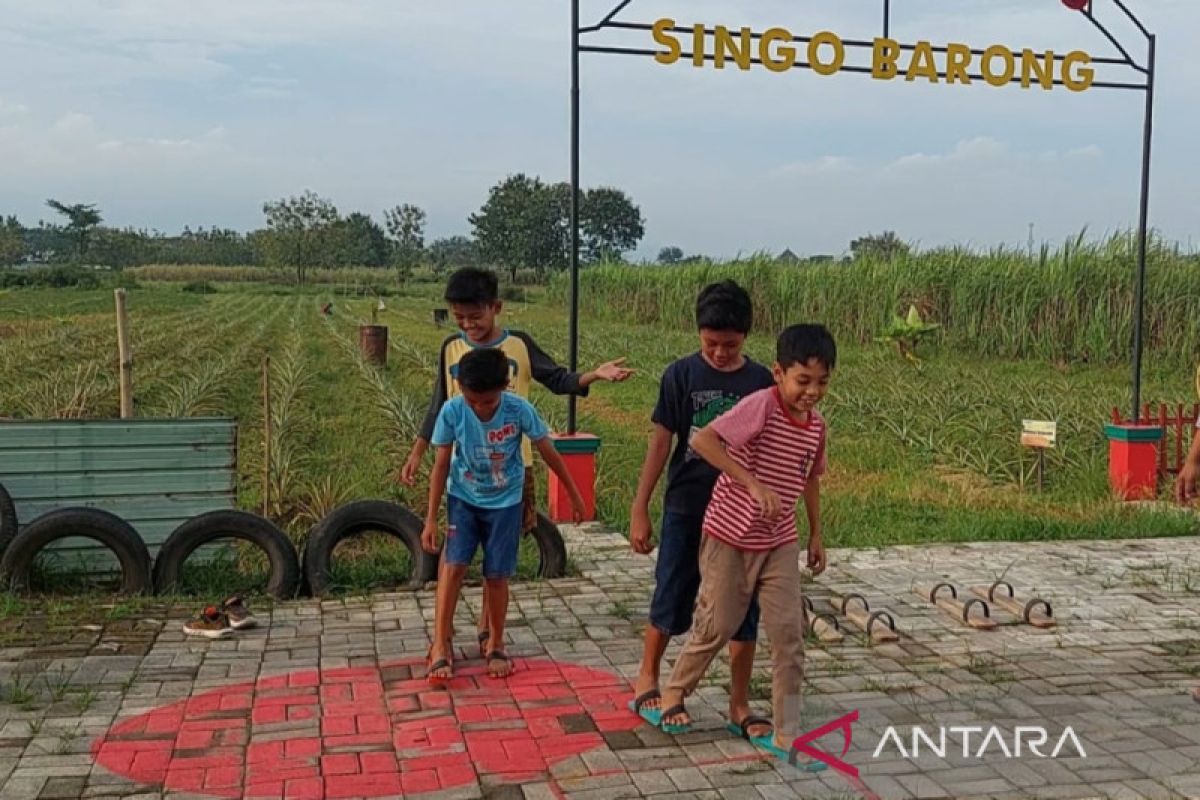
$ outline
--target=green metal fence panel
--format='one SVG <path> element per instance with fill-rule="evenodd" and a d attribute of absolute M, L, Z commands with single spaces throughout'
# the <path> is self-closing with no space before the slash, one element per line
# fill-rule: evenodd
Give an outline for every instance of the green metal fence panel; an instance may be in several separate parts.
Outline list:
<path fill-rule="evenodd" d="M 21 527 L 48 511 L 69 506 L 98 508 L 118 515 L 139 531 L 153 555 L 172 530 L 187 519 L 208 511 L 233 508 L 237 498 L 237 424 L 232 418 L 183 418 L 177 419 L 87 420 L 21 420 L 0 422 L 0 482 L 12 497 Z M 106 571 L 113 561 L 107 552 L 88 539 L 68 539 L 58 544 L 58 557 L 65 565 Z"/>

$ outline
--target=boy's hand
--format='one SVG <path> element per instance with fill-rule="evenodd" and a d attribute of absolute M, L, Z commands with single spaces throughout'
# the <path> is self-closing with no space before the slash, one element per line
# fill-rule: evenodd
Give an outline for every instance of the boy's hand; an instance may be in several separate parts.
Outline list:
<path fill-rule="evenodd" d="M 613 382 L 622 382 L 629 378 L 636 371 L 622 366 L 627 359 L 623 357 L 613 361 L 605 363 L 597 367 L 594 372 L 598 379 Z"/>
<path fill-rule="evenodd" d="M 427 522 L 424 527 L 421 536 L 422 547 L 427 553 L 434 554 L 438 553 L 437 530 L 437 526 L 435 522 Z"/>
<path fill-rule="evenodd" d="M 400 481 L 405 485 L 410 486 L 414 485 L 416 476 L 419 469 L 423 454 L 414 448 L 406 459 L 398 474 Z"/>
<path fill-rule="evenodd" d="M 651 541 L 652 533 L 652 525 L 648 514 L 645 509 L 635 508 L 631 514 L 630 545 L 633 552 L 644 555 L 650 553 L 653 549 Z"/>
<path fill-rule="evenodd" d="M 1194 461 L 1188 459 L 1179 473 L 1175 488 L 1176 500 L 1181 504 L 1186 504 L 1197 497 L 1197 479 L 1200 469 Z"/>
<path fill-rule="evenodd" d="M 580 524 L 585 520 L 586 514 L 586 509 L 584 501 L 581 495 L 577 492 L 571 497 L 572 511 L 572 519 L 575 524 Z"/>
<path fill-rule="evenodd" d="M 807 564 L 814 575 L 819 575 L 826 569 L 826 555 L 822 539 L 819 537 L 810 537 L 808 542 L 807 551 Z"/>
<path fill-rule="evenodd" d="M 782 503 L 778 494 L 756 480 L 748 487 L 748 491 L 759 506 L 761 515 L 765 519 L 772 520 L 778 517 L 781 512 Z"/>

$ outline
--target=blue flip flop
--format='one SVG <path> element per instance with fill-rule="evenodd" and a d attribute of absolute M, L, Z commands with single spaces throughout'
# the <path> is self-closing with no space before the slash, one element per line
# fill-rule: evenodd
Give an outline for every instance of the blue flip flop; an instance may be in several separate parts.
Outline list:
<path fill-rule="evenodd" d="M 812 773 L 824 771 L 829 767 L 824 762 L 816 760 L 802 764 L 798 763 L 798 750 L 792 749 L 790 753 L 778 747 L 774 741 L 774 733 L 763 736 L 750 738 L 751 743 L 757 748 L 766 752 L 802 771 Z"/>
<path fill-rule="evenodd" d="M 690 731 L 692 726 L 690 722 L 681 724 L 674 724 L 666 723 L 664 719 L 683 713 L 687 713 L 685 706 L 681 703 L 661 712 L 660 719 L 664 720 L 661 725 L 661 730 L 666 733 L 672 735 L 686 734 Z"/>
<path fill-rule="evenodd" d="M 648 709 L 644 706 L 652 700 L 661 699 L 661 692 L 657 689 L 651 689 L 636 697 L 627 704 L 628 709 L 638 715 L 647 722 L 656 727 L 661 726 L 662 713 L 661 709 Z"/>
<path fill-rule="evenodd" d="M 772 720 L 753 714 L 749 714 L 739 723 L 733 722 L 732 720 L 727 723 L 726 728 L 729 732 L 749 742 L 753 740 L 749 733 L 749 728 L 754 725 L 766 725 L 771 726 L 773 735 L 773 724 Z M 768 737 L 772 734 L 767 734 Z"/>

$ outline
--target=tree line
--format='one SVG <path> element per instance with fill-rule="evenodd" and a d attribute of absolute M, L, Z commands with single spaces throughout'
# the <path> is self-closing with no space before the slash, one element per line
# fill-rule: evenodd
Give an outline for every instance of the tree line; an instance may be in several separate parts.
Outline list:
<path fill-rule="evenodd" d="M 309 269 L 357 266 L 395 269 L 402 279 L 420 264 L 443 270 L 481 264 L 510 271 L 515 280 L 518 269 L 532 269 L 540 275 L 568 266 L 570 242 L 570 187 L 564 183 L 547 183 L 538 178 L 517 173 L 493 185 L 480 209 L 468 217 L 472 235 L 457 235 L 426 241 L 426 212 L 417 205 L 404 203 L 384 210 L 381 221 L 359 211 L 343 214 L 332 201 L 311 191 L 263 203 L 264 226 L 246 233 L 224 228 L 187 228 L 175 235 L 131 227 L 107 227 L 97 205 L 47 200 L 57 219 L 26 228 L 15 216 L 0 217 L 0 267 L 28 263 L 101 265 L 116 268 L 153 264 L 259 265 L 293 270 L 299 282 L 304 282 Z M 644 236 L 644 220 L 638 207 L 623 191 L 608 186 L 581 191 L 579 199 L 581 258 L 585 263 L 621 260 Z"/>

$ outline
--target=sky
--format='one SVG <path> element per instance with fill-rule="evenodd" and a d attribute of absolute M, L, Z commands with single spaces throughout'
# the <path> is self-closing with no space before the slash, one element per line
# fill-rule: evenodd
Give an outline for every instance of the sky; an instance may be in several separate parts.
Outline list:
<path fill-rule="evenodd" d="M 98 204 L 106 224 L 176 232 L 184 226 L 261 227 L 263 201 L 310 190 L 333 200 L 342 212 L 363 211 L 382 221 L 384 208 L 412 202 L 428 212 L 427 238 L 471 233 L 467 217 L 485 201 L 489 186 L 518 171 L 559 182 L 569 176 L 570 3 L 559 0 L 0 0 L 0 214 L 15 214 L 26 224 L 53 217 L 45 199 Z M 646 220 L 646 236 L 634 256 L 652 258 L 664 245 L 718 257 L 789 248 L 800 255 L 843 253 L 856 236 L 889 229 L 921 247 L 1025 245 L 1029 235 L 1055 244 L 1085 229 L 1094 237 L 1136 226 L 1144 98 L 1141 92 L 1094 89 L 1087 92 L 875 81 L 864 75 L 701 69 L 644 58 L 582 55 L 582 183 L 621 187 L 639 205 Z M 1200 61 L 1190 54 L 1200 34 L 1200 4 L 1190 0 L 1126 0 L 1159 39 L 1150 219 L 1162 235 L 1187 247 L 1200 243 L 1200 187 L 1193 154 L 1199 126 Z M 907 43 L 921 40 L 1115 54 L 1099 32 L 1058 0 L 892 0 L 892 36 Z M 881 33 L 882 0 L 634 0 L 619 19 L 787 29 L 800 36 L 828 29 L 847 39 L 869 39 Z M 1096 12 L 1142 62 L 1145 40 L 1121 19 L 1112 0 L 1095 0 Z M 648 32 L 603 33 L 586 41 L 653 49 Z M 583 22 L 599 21 L 619 0 L 581 0 Z M 1115 81 L 1139 77 L 1126 70 L 1104 73 Z"/>

